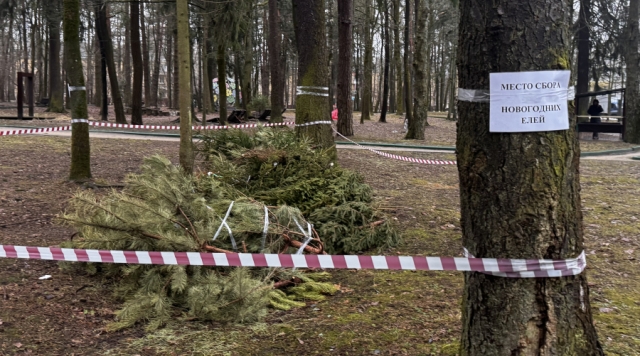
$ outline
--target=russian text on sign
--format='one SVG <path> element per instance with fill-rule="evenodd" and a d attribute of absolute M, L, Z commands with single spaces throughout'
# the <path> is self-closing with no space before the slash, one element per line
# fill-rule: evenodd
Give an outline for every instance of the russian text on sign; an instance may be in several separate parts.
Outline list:
<path fill-rule="evenodd" d="M 565 130 L 569 128 L 567 97 L 567 91 L 571 71 L 563 70 L 561 71 L 542 71 L 495 73 L 490 73 L 490 132 L 529 132 Z"/>

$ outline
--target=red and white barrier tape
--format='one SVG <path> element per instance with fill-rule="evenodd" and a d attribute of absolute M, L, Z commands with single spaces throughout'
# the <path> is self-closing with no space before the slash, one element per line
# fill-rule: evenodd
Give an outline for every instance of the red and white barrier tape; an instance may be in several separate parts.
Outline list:
<path fill-rule="evenodd" d="M 416 158 L 409 157 L 397 155 L 392 154 L 375 150 L 365 146 L 363 146 L 354 141 L 353 141 L 339 133 L 335 128 L 331 127 L 336 134 L 350 142 L 362 148 L 370 151 L 378 155 L 389 158 L 403 161 L 423 164 L 436 165 L 456 165 L 457 163 L 456 161 L 442 160 L 432 160 Z"/>
<path fill-rule="evenodd" d="M 141 125 L 121 124 L 104 122 L 82 121 L 88 123 L 89 126 L 100 127 L 118 128 L 139 129 L 164 130 L 179 130 L 180 126 L 152 125 Z M 282 123 L 248 124 L 230 125 L 219 125 L 197 126 L 192 126 L 192 130 L 210 130 L 233 129 L 241 129 L 263 127 L 271 127 L 291 125 L 295 125 L 295 122 L 284 122 Z M 34 134 L 59 131 L 67 131 L 72 129 L 72 126 L 63 126 L 61 127 L 40 128 L 34 129 L 25 129 L 5 131 L 0 131 L 0 136 L 28 134 Z M 80 121 L 76 121 L 71 123 L 79 123 Z"/>
<path fill-rule="evenodd" d="M 16 135 L 27 134 L 35 134 L 49 132 L 60 131 L 64 131 L 71 130 L 71 126 L 63 126 L 61 127 L 40 128 L 34 129 L 25 129 L 5 131 L 0 131 L 0 136 Z"/>
<path fill-rule="evenodd" d="M 397 270 L 446 271 L 473 271 L 493 274 L 497 276 L 519 278 L 550 277 L 560 277 L 580 274 L 586 266 L 586 258 L 584 252 L 574 259 L 558 260 L 532 259 L 534 260 L 455 257 L 388 256 L 342 255 L 314 255 L 223 253 L 177 252 L 75 249 L 48 247 L 0 245 L 0 258 L 34 259 L 79 262 L 170 265 L 232 266 L 237 267 L 274 267 L 297 268 L 352 269 Z"/>

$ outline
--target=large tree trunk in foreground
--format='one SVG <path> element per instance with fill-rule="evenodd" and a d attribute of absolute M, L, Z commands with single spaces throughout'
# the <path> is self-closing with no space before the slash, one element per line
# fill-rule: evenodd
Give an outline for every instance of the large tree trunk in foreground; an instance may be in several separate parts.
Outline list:
<path fill-rule="evenodd" d="M 191 85 L 190 50 L 189 23 L 189 17 L 188 0 L 176 0 L 177 29 L 177 42 L 180 85 L 179 95 L 180 117 L 180 145 L 179 154 L 180 164 L 184 171 L 192 174 L 194 159 L 192 141 Z"/>
<path fill-rule="evenodd" d="M 131 50 L 133 69 L 132 97 L 131 108 L 131 123 L 135 125 L 142 125 L 142 100 L 143 78 L 143 68 L 140 37 L 140 25 L 139 21 L 140 15 L 140 4 L 138 0 L 130 1 L 130 19 L 131 23 L 130 27 L 131 33 Z"/>
<path fill-rule="evenodd" d="M 268 42 L 268 51 L 270 68 L 271 88 L 271 122 L 283 122 L 282 115 L 284 101 L 284 82 L 285 82 L 283 65 L 281 57 L 281 48 L 280 19 L 278 9 L 277 0 L 269 0 L 269 19 Z"/>
<path fill-rule="evenodd" d="M 298 80 L 297 84 L 300 89 L 296 98 L 296 124 L 299 124 L 331 120 L 328 99 L 328 87 L 329 75 L 326 57 L 327 51 L 326 44 L 324 0 L 295 0 L 293 4 L 293 16 L 298 58 Z M 300 126 L 296 129 L 299 136 L 308 138 L 321 147 L 330 147 L 335 145 L 333 140 L 331 126 L 330 124 L 315 124 L 317 125 Z"/>
<path fill-rule="evenodd" d="M 626 43 L 624 54 L 627 67 L 627 76 L 625 98 L 625 110 L 624 114 L 626 122 L 625 141 L 631 143 L 640 144 L 640 92 L 639 88 L 640 74 L 640 57 L 639 52 L 640 30 L 638 23 L 639 21 L 639 4 L 640 0 L 630 0 L 629 9 L 628 24 L 626 30 Z"/>
<path fill-rule="evenodd" d="M 97 30 L 102 53 L 104 53 L 106 60 L 109 79 L 111 87 L 111 92 L 116 118 L 116 122 L 126 124 L 127 122 L 125 117 L 123 104 L 118 82 L 113 52 L 113 46 L 111 36 L 108 29 L 108 20 L 105 1 L 101 0 L 96 2 Z"/>
<path fill-rule="evenodd" d="M 565 259 L 577 257 L 584 249 L 578 166 L 579 159 L 574 116 L 570 120 L 569 130 L 523 133 L 489 133 L 489 107 L 488 103 L 460 102 L 457 145 L 460 186 L 463 244 L 475 257 L 529 259 Z M 461 355 L 603 355 L 592 320 L 586 274 L 557 278 L 505 278 L 474 272 L 465 274 L 462 318 L 463 324 Z M 570 0 L 531 0 L 524 2 L 501 0 L 491 2 L 476 0 L 460 0 L 458 73 L 460 89 L 485 89 L 489 87 L 489 73 L 565 69 L 569 68 L 570 22 Z"/>
<path fill-rule="evenodd" d="M 342 135 L 349 136 L 353 135 L 352 103 L 351 96 L 351 82 L 352 76 L 351 67 L 351 63 L 353 43 L 352 34 L 353 4 L 353 0 L 342 0 L 338 2 L 338 9 L 339 31 L 338 35 L 339 45 L 338 71 L 337 88 L 337 100 L 338 116 L 337 129 Z"/>
<path fill-rule="evenodd" d="M 90 152 L 89 129 L 87 121 L 87 112 L 86 89 L 71 91 L 71 114 L 72 120 L 77 119 L 82 119 L 86 121 L 72 123 L 71 155 L 70 180 L 83 180 L 91 178 L 90 163 Z M 80 0 L 64 0 L 63 33 L 64 37 L 65 59 L 65 71 L 67 75 L 67 80 L 70 86 L 77 87 L 85 87 L 85 82 L 83 73 L 79 34 L 80 16 Z"/>

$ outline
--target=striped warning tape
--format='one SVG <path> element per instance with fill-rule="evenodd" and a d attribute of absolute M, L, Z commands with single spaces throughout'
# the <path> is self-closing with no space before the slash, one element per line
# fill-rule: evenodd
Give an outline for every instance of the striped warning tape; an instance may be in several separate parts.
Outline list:
<path fill-rule="evenodd" d="M 0 136 L 16 135 L 27 134 L 33 134 L 49 132 L 60 131 L 64 131 L 71 130 L 71 126 L 63 126 L 61 127 L 40 128 L 34 129 L 25 129 L 5 131 L 0 131 Z"/>
<path fill-rule="evenodd" d="M 339 133 L 335 128 L 331 127 L 336 134 L 350 142 L 362 148 L 370 151 L 378 155 L 385 157 L 403 161 L 417 163 L 433 165 L 456 165 L 457 163 L 456 161 L 442 160 L 432 160 L 416 158 L 409 157 L 391 154 L 389 153 L 383 152 L 363 146 L 354 141 L 353 141 Z"/>
<path fill-rule="evenodd" d="M 83 262 L 137 264 L 257 267 L 348 269 L 400 270 L 445 271 L 471 271 L 487 273 L 499 276 L 517 278 L 552 277 L 560 277 L 580 274 L 586 267 L 586 258 L 584 252 L 574 259 L 560 260 L 538 259 L 529 260 L 521 259 L 506 259 L 459 257 L 386 256 L 344 255 L 326 255 L 222 253 L 102 250 L 4 245 L 0 245 L 0 258 L 12 258 Z"/>
<path fill-rule="evenodd" d="M 233 129 L 242 129 L 264 127 L 269 127 L 294 126 L 298 127 L 322 124 L 331 124 L 331 121 L 316 121 L 311 123 L 296 124 L 293 122 L 248 124 L 226 125 L 192 126 L 192 130 L 210 130 Z M 172 125 L 140 125 L 124 124 L 104 122 L 95 122 L 84 119 L 74 119 L 71 123 L 88 123 L 89 126 L 115 128 L 140 129 L 163 130 L 180 130 L 180 126 Z M 33 134 L 58 131 L 64 131 L 71 130 L 71 126 L 64 126 L 62 127 L 41 128 L 33 129 L 25 129 L 5 131 L 0 131 L 0 136 L 28 134 Z"/>

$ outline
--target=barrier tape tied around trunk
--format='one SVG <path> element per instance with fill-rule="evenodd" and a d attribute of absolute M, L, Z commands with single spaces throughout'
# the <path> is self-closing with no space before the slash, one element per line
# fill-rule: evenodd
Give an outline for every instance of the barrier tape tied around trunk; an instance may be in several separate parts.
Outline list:
<path fill-rule="evenodd" d="M 289 125 L 299 127 L 322 124 L 331 124 L 331 121 L 316 121 L 309 123 L 297 124 L 291 122 L 256 124 L 220 125 L 196 126 L 192 126 L 192 130 L 210 130 L 233 129 L 240 129 L 264 127 L 270 127 L 285 126 Z M 181 126 L 153 125 L 139 125 L 97 122 L 89 121 L 85 119 L 74 119 L 71 123 L 87 123 L 89 126 L 100 127 L 138 129 L 165 130 L 179 130 Z M 0 136 L 18 135 L 27 134 L 36 134 L 49 132 L 66 131 L 71 130 L 73 126 L 64 126 L 60 127 L 41 128 L 29 129 L 22 129 L 16 130 L 0 131 Z"/>
<path fill-rule="evenodd" d="M 423 164 L 436 165 L 456 165 L 457 163 L 456 161 L 442 160 L 432 160 L 416 158 L 409 157 L 391 154 L 366 147 L 361 145 L 354 141 L 353 141 L 339 133 L 335 128 L 331 127 L 336 134 L 350 142 L 362 148 L 370 151 L 378 155 L 389 158 L 403 161 Z"/>
<path fill-rule="evenodd" d="M 82 262 L 169 265 L 227 266 L 238 267 L 273 267 L 296 268 L 351 269 L 442 271 L 471 271 L 492 274 L 498 276 L 515 278 L 560 277 L 580 274 L 586 268 L 586 259 L 584 251 L 577 258 L 562 260 L 536 259 L 505 259 L 462 257 L 387 256 L 343 255 L 263 254 L 235 253 L 169 252 L 77 249 L 47 247 L 0 245 L 0 258 L 31 259 Z"/>

